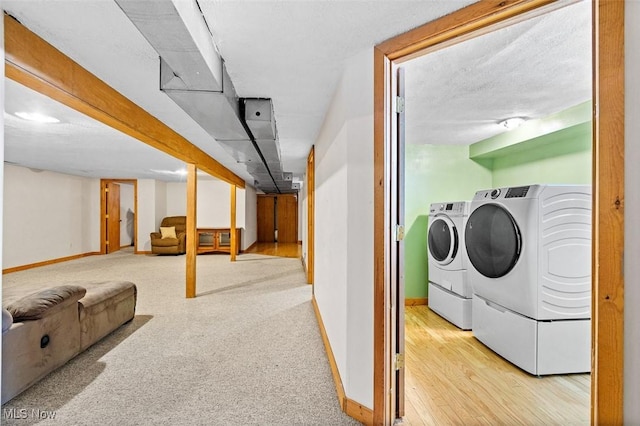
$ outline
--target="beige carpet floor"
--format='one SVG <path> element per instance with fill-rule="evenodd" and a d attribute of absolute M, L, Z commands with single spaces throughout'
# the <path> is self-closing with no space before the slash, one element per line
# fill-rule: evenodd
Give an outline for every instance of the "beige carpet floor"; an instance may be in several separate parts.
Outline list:
<path fill-rule="evenodd" d="M 184 298 L 185 256 L 169 256 L 133 255 L 129 249 L 109 255 L 90 257 L 9 274 L 3 276 L 3 291 L 9 294 L 12 287 L 32 283 L 56 284 L 86 280 L 130 280 L 138 285 L 138 301 L 135 319 L 117 330 L 3 406 L 1 423 L 25 425 L 38 423 L 33 410 L 55 412 L 54 420 L 41 420 L 42 424 L 87 425 L 352 425 L 359 424 L 341 412 L 327 359 L 311 303 L 311 286 L 306 284 L 300 260 L 249 254 L 240 255 L 237 262 L 231 263 L 227 255 L 202 255 L 197 257 L 197 298 Z M 29 418 L 18 420 L 8 419 L 10 410 L 27 410 Z"/>

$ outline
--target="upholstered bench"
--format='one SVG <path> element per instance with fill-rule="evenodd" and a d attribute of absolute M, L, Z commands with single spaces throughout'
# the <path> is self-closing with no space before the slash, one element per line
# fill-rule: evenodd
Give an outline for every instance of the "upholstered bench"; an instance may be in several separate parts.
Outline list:
<path fill-rule="evenodd" d="M 46 288 L 33 293 L 33 286 L 24 286 L 25 294 L 21 296 L 19 286 L 7 289 L 9 294 L 3 299 L 2 366 L 2 403 L 6 402 L 114 330 L 134 317 L 137 294 L 136 286 L 132 282 L 122 281 L 107 281 L 105 282 L 82 282 Z"/>

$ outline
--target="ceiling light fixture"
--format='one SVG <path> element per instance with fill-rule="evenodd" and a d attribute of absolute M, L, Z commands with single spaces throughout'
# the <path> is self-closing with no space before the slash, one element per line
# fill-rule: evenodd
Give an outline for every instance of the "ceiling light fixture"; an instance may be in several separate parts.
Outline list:
<path fill-rule="evenodd" d="M 16 112 L 15 114 L 16 116 L 26 120 L 31 121 L 42 123 L 57 123 L 61 122 L 57 118 L 38 113 L 24 112 Z"/>
<path fill-rule="evenodd" d="M 527 119 L 523 117 L 512 117 L 498 122 L 498 124 L 510 130 L 514 129 L 522 125 Z"/>

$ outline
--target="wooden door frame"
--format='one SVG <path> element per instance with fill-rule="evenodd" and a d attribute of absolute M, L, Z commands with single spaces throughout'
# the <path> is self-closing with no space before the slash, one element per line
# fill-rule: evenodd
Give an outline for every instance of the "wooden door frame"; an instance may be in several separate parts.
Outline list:
<path fill-rule="evenodd" d="M 593 199 L 592 274 L 592 363 L 591 424 L 623 424 L 623 353 L 624 287 L 623 272 L 624 216 L 624 2 L 613 0 L 593 0 Z M 421 55 L 428 48 L 440 48 L 449 43 L 490 32 L 509 19 L 520 17 L 529 12 L 541 12 L 545 6 L 557 7 L 556 0 L 483 0 L 377 45 L 374 50 L 374 372 L 374 425 L 388 424 L 392 417 L 390 400 L 391 364 L 389 286 L 389 253 L 387 248 L 391 230 L 387 223 L 390 201 L 388 154 L 392 141 L 390 132 L 391 108 L 391 64 Z"/>
<path fill-rule="evenodd" d="M 314 284 L 314 262 L 315 252 L 314 248 L 315 234 L 314 236 L 315 228 L 314 224 L 315 208 L 315 149 L 313 145 L 307 159 L 307 250 L 306 257 L 307 279 L 308 284 Z"/>
<path fill-rule="evenodd" d="M 138 206 L 137 179 L 101 179 L 100 184 L 100 254 L 107 254 L 106 247 L 107 236 L 106 233 L 106 228 L 104 218 L 104 213 L 106 210 L 106 188 L 108 183 L 119 183 L 132 184 L 134 188 L 134 208 L 135 210 L 133 235 L 134 233 L 134 253 L 138 255 L 138 247 L 137 228 L 138 214 L 137 216 Z"/>

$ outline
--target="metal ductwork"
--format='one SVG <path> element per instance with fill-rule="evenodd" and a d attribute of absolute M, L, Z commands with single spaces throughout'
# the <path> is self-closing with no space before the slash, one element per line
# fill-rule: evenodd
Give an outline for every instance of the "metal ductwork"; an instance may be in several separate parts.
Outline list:
<path fill-rule="evenodd" d="M 239 98 L 225 67 L 224 62 L 216 50 L 209 30 L 196 0 L 114 0 L 160 56 L 160 88 L 207 132 L 218 141 L 237 162 L 245 165 L 248 173 L 255 179 L 254 186 L 266 193 L 280 193 L 297 192 L 292 183 L 292 173 L 283 173 L 272 101 L 266 98 Z"/>

